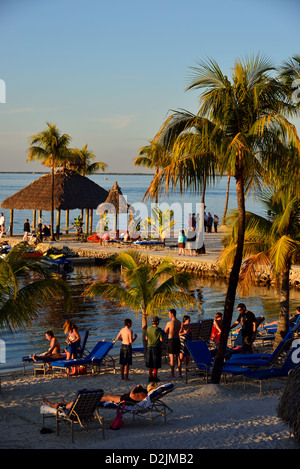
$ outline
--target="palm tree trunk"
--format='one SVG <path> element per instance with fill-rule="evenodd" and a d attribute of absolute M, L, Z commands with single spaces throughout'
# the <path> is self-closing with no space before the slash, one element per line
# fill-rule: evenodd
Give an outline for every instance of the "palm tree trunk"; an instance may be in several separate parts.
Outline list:
<path fill-rule="evenodd" d="M 289 277 L 291 264 L 291 260 L 288 259 L 282 274 L 281 288 L 280 297 L 280 310 L 279 317 L 275 339 L 273 348 L 275 349 L 279 343 L 286 335 L 289 329 Z"/>
<path fill-rule="evenodd" d="M 51 169 L 51 241 L 54 241 L 54 167 L 52 164 Z"/>
<path fill-rule="evenodd" d="M 212 373 L 212 383 L 218 384 L 221 377 L 230 329 L 238 282 L 241 265 L 242 264 L 244 240 L 245 224 L 245 205 L 244 188 L 243 167 L 241 167 L 236 170 L 236 186 L 238 210 L 238 226 L 237 245 L 235 257 L 229 279 L 227 292 L 225 301 L 223 322 L 219 345 Z"/>
<path fill-rule="evenodd" d="M 226 218 L 228 206 L 229 195 L 230 181 L 231 177 L 229 173 L 227 175 L 228 178 L 227 183 L 226 195 L 224 211 L 223 216 L 222 224 L 225 225 L 226 225 Z"/>

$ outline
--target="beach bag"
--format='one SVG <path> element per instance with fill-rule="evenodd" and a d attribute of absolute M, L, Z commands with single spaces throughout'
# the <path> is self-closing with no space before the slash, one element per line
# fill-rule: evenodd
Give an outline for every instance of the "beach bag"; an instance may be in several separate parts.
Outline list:
<path fill-rule="evenodd" d="M 119 430 L 124 424 L 122 417 L 123 412 L 124 412 L 125 403 L 124 401 L 122 408 L 117 407 L 117 412 L 116 416 L 114 420 L 109 428 L 113 430 Z"/>
<path fill-rule="evenodd" d="M 88 367 L 80 365 L 82 366 L 76 366 L 71 368 L 71 372 L 70 375 L 83 375 L 87 374 L 87 368 Z"/>

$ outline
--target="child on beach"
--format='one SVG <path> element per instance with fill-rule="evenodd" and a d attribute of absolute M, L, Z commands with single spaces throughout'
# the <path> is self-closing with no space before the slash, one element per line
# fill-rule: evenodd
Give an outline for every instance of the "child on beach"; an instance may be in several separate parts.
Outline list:
<path fill-rule="evenodd" d="M 222 313 L 218 312 L 219 313 L 216 313 L 212 328 L 211 337 L 212 342 L 217 345 L 219 343 L 220 339 L 221 332 L 223 321 L 223 317 Z"/>
<path fill-rule="evenodd" d="M 133 337 L 133 333 L 131 329 L 132 323 L 131 319 L 127 319 L 123 322 L 125 327 L 121 329 L 115 340 L 121 340 L 122 342 L 120 353 L 121 377 L 122 381 L 124 379 L 129 380 L 129 368 L 132 363 L 132 343 L 138 338 L 136 333 Z"/>
<path fill-rule="evenodd" d="M 163 340 L 163 333 L 162 328 L 158 327 L 160 319 L 155 315 L 152 319 L 152 326 L 147 327 L 146 337 L 147 343 L 146 366 L 149 370 L 149 382 L 158 382 L 160 381 L 157 375 L 158 369 L 161 368 L 161 344 Z"/>

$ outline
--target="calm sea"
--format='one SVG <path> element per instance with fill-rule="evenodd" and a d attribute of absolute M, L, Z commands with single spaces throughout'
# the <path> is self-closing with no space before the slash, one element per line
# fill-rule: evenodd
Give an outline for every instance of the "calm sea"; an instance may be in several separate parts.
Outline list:
<path fill-rule="evenodd" d="M 0 372 L 22 369 L 22 356 L 34 353 L 38 353 L 48 348 L 48 343 L 45 338 L 45 331 L 53 329 L 63 346 L 65 338 L 62 329 L 62 325 L 66 319 L 72 319 L 78 326 L 79 330 L 90 330 L 88 345 L 89 351 L 93 345 L 98 340 L 114 338 L 128 316 L 133 322 L 133 331 L 139 335 L 135 345 L 141 345 L 141 316 L 127 308 L 119 308 L 114 304 L 99 298 L 88 299 L 84 300 L 81 294 L 87 284 L 95 280 L 120 282 L 119 273 L 110 274 L 105 267 L 95 267 L 77 266 L 68 279 L 72 287 L 75 303 L 75 310 L 67 314 L 62 304 L 58 301 L 44 307 L 39 313 L 39 317 L 25 332 L 9 333 L 5 331 L 0 331 L 0 337 L 5 343 L 5 363 L 0 363 Z M 116 180 L 128 202 L 134 204 L 140 203 L 152 178 L 150 175 L 100 174 L 90 178 L 108 191 Z M 223 311 L 224 297 L 226 290 L 226 284 L 218 280 L 199 278 L 196 282 L 196 289 L 195 293 L 202 302 L 203 314 L 193 311 L 189 313 L 193 322 L 201 318 L 213 317 L 217 311 Z M 257 315 L 263 315 L 269 320 L 278 318 L 279 304 L 279 294 L 274 287 L 257 287 L 252 290 L 250 297 L 241 299 L 246 303 L 247 307 Z M 0 173 L 0 202 L 37 179 L 42 174 L 14 173 Z M 212 214 L 216 213 L 221 218 L 223 213 L 227 180 L 219 180 L 214 188 L 208 188 L 206 196 L 206 207 Z M 177 194 L 172 194 L 165 201 L 170 205 L 175 203 L 192 204 L 191 212 L 195 210 L 200 198 L 187 193 L 182 197 Z M 28 218 L 32 221 L 32 211 L 25 211 L 14 212 L 14 233 L 22 233 L 24 220 Z M 300 304 L 300 294 L 292 290 L 290 302 L 291 312 Z M 247 209 L 262 214 L 262 208 L 259 203 L 249 199 L 247 203 Z M 232 181 L 229 202 L 229 209 L 234 209 L 236 205 L 234 181 Z M 43 212 L 43 223 L 50 223 L 50 213 Z M 167 315 L 161 314 L 161 327 L 167 322 Z M 70 215 L 70 221 L 78 215 L 79 211 L 72 211 Z M 114 349 L 117 356 L 119 349 L 119 345 L 115 344 Z M 2 210 L 8 221 L 9 211 Z M 94 222 L 96 227 L 97 220 L 94 214 Z M 185 313 L 180 310 L 179 318 Z M 241 300 L 237 295 L 236 304 Z M 233 318 L 237 317 L 236 310 Z"/>

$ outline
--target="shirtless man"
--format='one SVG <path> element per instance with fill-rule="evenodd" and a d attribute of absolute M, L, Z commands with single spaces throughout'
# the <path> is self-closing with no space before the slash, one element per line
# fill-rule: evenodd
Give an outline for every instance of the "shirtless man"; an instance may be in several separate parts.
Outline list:
<path fill-rule="evenodd" d="M 51 331 L 47 331 L 45 335 L 46 339 L 50 341 L 50 345 L 49 349 L 45 352 L 39 355 L 33 354 L 32 359 L 35 361 L 41 360 L 45 360 L 45 358 L 49 357 L 54 360 L 61 358 L 63 356 L 60 352 L 60 346 L 59 342 L 54 336 L 53 332 Z M 49 363 L 48 366 L 49 368 Z"/>
<path fill-rule="evenodd" d="M 177 357 L 178 365 L 179 376 L 182 377 L 181 369 L 182 365 L 180 357 L 180 343 L 179 332 L 181 328 L 181 323 L 176 317 L 176 309 L 171 309 L 168 314 L 170 319 L 165 328 L 165 333 L 168 334 L 168 349 L 170 360 L 171 373 L 170 377 L 173 378 L 175 377 L 174 373 L 175 361 L 175 357 Z"/>
<path fill-rule="evenodd" d="M 125 327 L 121 329 L 115 340 L 121 340 L 122 342 L 120 353 L 121 377 L 123 379 L 129 380 L 129 367 L 132 363 L 132 343 L 137 339 L 137 333 L 133 337 L 133 333 L 131 329 L 132 322 L 129 318 L 124 321 Z"/>

